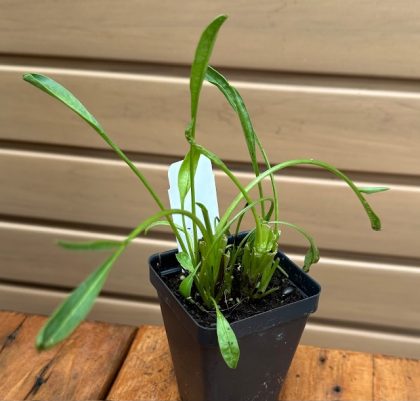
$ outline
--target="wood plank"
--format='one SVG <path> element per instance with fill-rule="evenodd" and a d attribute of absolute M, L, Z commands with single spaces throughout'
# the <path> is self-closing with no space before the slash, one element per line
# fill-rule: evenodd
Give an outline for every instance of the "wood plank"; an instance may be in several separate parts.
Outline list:
<path fill-rule="evenodd" d="M 159 305 L 154 302 L 147 302 L 100 296 L 97 300 L 92 310 L 88 316 L 89 320 L 102 321 L 111 323 L 132 325 L 149 324 L 162 324 L 162 318 Z M 41 288 L 4 284 L 0 284 L 0 304 L 3 310 L 6 310 L 34 314 L 50 315 L 53 311 L 66 297 L 68 293 L 63 291 L 40 289 Z"/>
<path fill-rule="evenodd" d="M 5 0 L 2 5 L 2 16 L 0 30 L 8 33 L 0 38 L 0 52 L 12 54 L 46 55 L 191 64 L 194 48 L 203 27 L 218 14 L 227 13 L 231 17 L 222 30 L 212 59 L 214 63 L 231 67 L 310 72 L 416 77 L 420 75 L 420 64 L 416 44 L 417 21 L 420 17 L 420 9 L 415 2 L 396 3 L 390 0 L 384 0 L 379 3 L 372 0 L 357 0 L 347 4 L 324 0 L 316 2 L 286 0 L 282 2 L 263 0 L 256 5 L 243 0 L 231 4 L 218 0 L 210 2 L 192 0 L 177 4 L 171 1 L 141 3 L 134 1 L 123 2 L 115 14 L 112 1 L 91 0 L 88 6 L 81 0 L 55 7 L 47 0 L 29 4 L 23 1 Z M 29 34 L 32 41 L 27 40 Z"/>
<path fill-rule="evenodd" d="M 418 360 L 399 359 L 378 355 L 374 355 L 374 379 L 373 384 L 374 400 L 388 401 L 409 400 L 416 400 L 420 399 L 420 383 L 418 379 L 420 375 L 420 364 Z"/>
<path fill-rule="evenodd" d="M 373 355 L 335 350 L 326 350 L 312 347 L 300 346 L 295 356 L 281 395 L 280 400 L 368 400 L 372 398 Z M 165 333 L 162 327 L 145 326 L 140 329 L 127 357 L 107 398 L 111 400 L 128 400 L 137 399 L 179 401 L 177 388 L 168 345 Z"/>
<path fill-rule="evenodd" d="M 117 161 L 84 157 L 54 155 L 34 152 L 0 150 L 0 186 L 9 190 L 3 192 L 0 201 L 0 210 L 4 214 L 64 221 L 122 227 L 133 227 L 157 210 L 150 197 L 127 168 Z M 304 227 L 316 238 L 320 248 L 336 250 L 408 257 L 420 257 L 420 249 L 416 235 L 420 230 L 420 210 L 417 206 L 420 199 L 420 186 L 390 185 L 391 191 L 370 197 L 372 204 L 383 220 L 383 231 L 379 233 L 370 230 L 368 220 L 358 200 L 345 185 L 335 180 L 282 176 L 277 177 L 281 195 L 280 211 L 282 218 Z M 167 199 L 167 168 L 161 165 L 141 163 L 137 165 L 151 181 L 156 191 L 163 199 Z M 225 210 L 227 204 L 237 193 L 234 186 L 218 171 L 216 177 L 221 210 Z M 290 245 L 306 246 L 305 240 L 291 230 L 284 230 L 283 244 Z M 238 172 L 236 177 L 245 183 L 251 179 L 252 175 Z"/>
<path fill-rule="evenodd" d="M 143 326 L 139 330 L 121 369 L 107 397 L 108 400 L 132 400 L 136 399 L 149 400 L 165 400 L 169 401 L 176 400 L 180 400 L 179 395 L 166 335 L 163 327 L 151 326 Z"/>
<path fill-rule="evenodd" d="M 369 354 L 300 346 L 296 352 L 279 400 L 289 401 L 308 400 L 314 401 L 320 400 L 372 400 L 373 362 L 373 357 Z"/>
<path fill-rule="evenodd" d="M 302 344 L 311 345 L 320 347 L 348 349 L 365 352 L 372 352 L 411 358 L 420 358 L 420 339 L 419 335 L 407 334 L 402 329 L 400 334 L 381 331 L 377 329 L 363 329 L 351 326 L 347 327 L 336 325 L 332 322 L 325 324 L 308 322 L 303 335 Z M 160 312 L 160 307 L 156 304 L 130 300 L 100 296 L 88 318 L 114 323 L 134 325 L 145 324 L 162 324 L 162 318 Z M 53 310 L 66 296 L 65 292 L 0 284 L 0 303 L 3 309 L 38 314 L 50 314 Z"/>
<path fill-rule="evenodd" d="M 24 314 L 13 312 L 2 312 L 0 322 L 0 354 L 9 344 L 15 340 L 17 334 L 26 318 Z"/>
<path fill-rule="evenodd" d="M 420 168 L 415 150 L 420 147 L 420 139 L 417 134 L 419 125 L 420 86 L 414 83 L 395 85 L 332 79 L 296 80 L 278 78 L 267 82 L 249 82 L 242 80 L 236 83 L 246 101 L 256 129 L 262 139 L 273 163 L 295 158 L 308 157 L 327 161 L 342 169 L 397 174 L 420 175 Z M 178 77 L 51 68 L 0 66 L 1 103 L 0 116 L 2 123 L 0 138 L 5 140 L 64 145 L 103 149 L 108 147 L 92 129 L 74 115 L 61 104 L 28 86 L 21 78 L 22 72 L 35 71 L 50 75 L 71 89 L 93 113 L 116 141 L 126 150 L 175 157 L 184 155 L 186 147 L 183 133 L 188 120 L 189 100 L 189 88 L 187 79 Z M 240 124 L 227 106 L 224 98 L 213 88 L 206 87 L 202 94 L 197 139 L 224 159 L 236 161 L 247 161 L 249 157 L 243 143 Z"/>
<path fill-rule="evenodd" d="M 301 340 L 302 344 L 320 347 L 359 351 L 369 353 L 376 353 L 402 357 L 420 359 L 419 344 L 420 346 L 420 336 L 417 334 L 409 334 L 402 331 L 398 332 L 386 332 L 379 328 L 375 328 L 369 329 L 367 325 L 363 328 L 347 325 L 341 326 L 330 323 L 309 322 L 306 327 Z"/>
<path fill-rule="evenodd" d="M 4 280 L 67 288 L 72 288 L 76 286 L 91 272 L 104 261 L 109 252 L 73 252 L 65 250 L 57 245 L 57 240 L 78 241 L 91 241 L 99 239 L 116 240 L 124 240 L 123 236 L 105 234 L 100 232 L 89 232 L 77 230 L 54 228 L 40 226 L 0 222 L 0 253 L 2 257 L 2 263 L 0 267 L 0 278 Z M 138 238 L 126 250 L 115 265 L 107 280 L 104 290 L 110 293 L 122 294 L 136 296 L 156 297 L 156 292 L 149 282 L 148 258 L 154 253 L 166 251 L 175 247 L 176 242 L 144 238 Z"/>
<path fill-rule="evenodd" d="M 369 262 L 325 257 L 321 255 L 321 261 L 311 269 L 311 275 L 322 284 L 322 293 L 317 317 L 332 320 L 372 324 L 396 328 L 420 330 L 420 318 L 418 289 L 420 285 L 420 268 L 401 265 Z M 122 237 L 103 233 L 0 222 L 0 252 L 3 262 L 0 266 L 0 279 L 16 282 L 64 288 L 72 288 L 82 281 L 105 257 L 104 252 L 67 252 L 56 245 L 57 238 L 71 241 L 83 241 L 99 239 L 121 240 Z M 152 253 L 175 248 L 175 242 L 152 239 L 139 238 L 130 246 L 117 263 L 111 273 L 104 288 L 109 293 L 156 298 L 156 292 L 149 282 L 147 260 Z M 302 267 L 304 256 L 294 253 L 288 256 Z"/>
<path fill-rule="evenodd" d="M 85 323 L 75 332 L 67 342 L 48 351 L 39 353 L 34 346 L 35 335 L 46 319 L 38 316 L 30 316 L 23 323 L 14 340 L 7 345 L 0 354 L 0 370 L 2 374 L 2 379 L 0 385 L 0 398 L 4 400 L 26 399 L 61 400 L 77 400 L 100 399 L 104 396 L 121 364 L 135 330 L 134 328 L 126 326 L 119 326 L 95 323 Z"/>

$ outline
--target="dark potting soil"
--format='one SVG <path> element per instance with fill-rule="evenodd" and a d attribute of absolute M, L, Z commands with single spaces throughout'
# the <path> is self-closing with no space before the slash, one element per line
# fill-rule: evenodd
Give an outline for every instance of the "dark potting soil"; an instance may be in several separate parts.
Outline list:
<path fill-rule="evenodd" d="M 279 289 L 260 299 L 240 299 L 240 297 L 238 285 L 233 285 L 232 293 L 229 299 L 222 300 L 219 305 L 220 308 L 227 320 L 231 323 L 271 310 L 278 307 L 293 303 L 307 297 L 300 289 L 279 270 L 277 270 L 273 277 L 269 288 L 279 287 Z M 187 300 L 177 291 L 181 281 L 181 272 L 176 272 L 163 276 L 162 278 L 171 291 L 172 291 L 190 314 L 199 324 L 205 327 L 216 327 L 216 321 L 215 311 L 208 311 L 200 303 L 200 298 L 197 292 L 192 291 L 192 300 Z"/>

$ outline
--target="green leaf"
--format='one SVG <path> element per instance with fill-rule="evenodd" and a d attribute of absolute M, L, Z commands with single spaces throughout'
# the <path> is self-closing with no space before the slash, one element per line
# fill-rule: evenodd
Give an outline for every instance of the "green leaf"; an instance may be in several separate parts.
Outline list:
<path fill-rule="evenodd" d="M 193 63 L 191 68 L 190 81 L 191 103 L 191 117 L 194 122 L 196 120 L 199 98 L 203 82 L 207 69 L 209 60 L 214 46 L 218 31 L 227 18 L 227 15 L 221 15 L 216 18 L 206 27 L 201 36 L 197 46 Z"/>
<path fill-rule="evenodd" d="M 196 171 L 200 157 L 200 153 L 196 151 L 192 148 L 187 154 L 184 159 L 181 165 L 178 175 L 178 188 L 180 195 L 181 205 L 183 205 L 186 197 L 191 187 L 190 163 L 192 163 L 193 176 L 195 176 Z"/>
<path fill-rule="evenodd" d="M 199 202 L 196 202 L 197 206 L 199 206 L 202 212 L 204 220 L 205 225 L 209 235 L 211 237 L 214 230 L 211 224 L 210 220 L 209 213 L 205 205 Z"/>
<path fill-rule="evenodd" d="M 230 85 L 226 78 L 215 69 L 213 67 L 209 66 L 207 71 L 206 78 L 209 82 L 218 87 L 233 109 L 238 115 L 242 128 L 250 157 L 254 173 L 257 177 L 260 173 L 256 152 L 256 146 L 257 144 L 262 155 L 267 168 L 271 167 L 268 158 L 262 145 L 253 127 L 248 111 L 242 98 L 237 89 Z M 275 218 L 277 221 L 277 192 L 274 180 L 274 176 L 270 174 L 270 180 L 276 207 L 273 211 L 275 212 Z M 264 196 L 263 191 L 262 184 L 258 183 L 258 189 L 260 198 Z M 265 215 L 264 205 L 261 204 L 262 215 Z"/>
<path fill-rule="evenodd" d="M 50 78 L 40 74 L 31 73 L 23 74 L 23 79 L 48 94 L 54 97 L 63 103 L 75 112 L 90 125 L 96 130 L 103 132 L 103 129 L 94 117 L 74 95 L 64 87 Z"/>
<path fill-rule="evenodd" d="M 358 189 L 361 193 L 368 194 L 378 193 L 381 192 L 387 191 L 391 188 L 385 187 L 358 187 Z"/>
<path fill-rule="evenodd" d="M 210 83 L 216 86 L 221 92 L 225 97 L 235 112 L 237 112 L 237 108 L 236 104 L 237 94 L 229 83 L 226 78 L 211 66 L 209 64 L 206 74 L 205 79 Z"/>
<path fill-rule="evenodd" d="M 300 227 L 294 224 L 284 221 L 275 221 L 273 222 L 269 222 L 269 224 L 278 224 L 282 225 L 287 226 L 294 229 L 304 236 L 309 242 L 310 246 L 305 256 L 303 268 L 304 272 L 309 272 L 311 265 L 316 263 L 319 261 L 320 255 L 319 250 L 313 238 L 307 231 Z"/>
<path fill-rule="evenodd" d="M 196 276 L 192 273 L 190 273 L 181 283 L 179 287 L 179 291 L 184 298 L 189 298 L 191 295 L 192 285 L 194 280 L 194 276 Z"/>
<path fill-rule="evenodd" d="M 180 252 L 175 255 L 177 260 L 184 269 L 191 273 L 192 272 L 194 271 L 194 267 L 190 256 L 189 256 L 187 252 Z"/>
<path fill-rule="evenodd" d="M 56 243 L 63 248 L 69 250 L 81 251 L 104 250 L 115 249 L 122 245 L 122 243 L 117 241 L 103 240 L 94 241 L 88 242 L 69 242 L 60 240 Z"/>
<path fill-rule="evenodd" d="M 70 294 L 51 316 L 38 334 L 36 340 L 36 347 L 40 350 L 48 349 L 64 339 L 74 331 L 74 330 L 87 315 L 90 311 L 96 298 L 100 292 L 111 268 L 119 253 L 117 252 L 108 259 Z"/>
<path fill-rule="evenodd" d="M 219 347 L 223 358 L 229 368 L 234 369 L 236 368 L 239 360 L 240 355 L 240 351 L 237 339 L 235 334 L 226 318 L 222 314 L 215 300 L 213 299 L 214 306 L 216 311 L 217 325 L 217 334 Z"/>

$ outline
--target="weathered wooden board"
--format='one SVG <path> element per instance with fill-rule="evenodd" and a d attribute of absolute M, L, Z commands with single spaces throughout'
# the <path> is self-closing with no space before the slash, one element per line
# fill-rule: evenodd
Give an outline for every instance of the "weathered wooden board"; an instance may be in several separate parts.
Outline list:
<path fill-rule="evenodd" d="M 279 400 L 289 401 L 308 400 L 318 401 L 331 400 L 372 400 L 372 383 L 374 372 L 373 359 L 372 355 L 338 350 L 331 350 L 300 346 L 296 353 Z"/>
<path fill-rule="evenodd" d="M 314 323 L 308 323 L 303 334 L 303 344 L 314 345 L 321 347 L 331 347 L 381 353 L 412 358 L 420 358 L 420 339 L 417 335 L 387 333 L 382 331 L 363 329 L 355 327 L 344 327 L 336 325 L 331 320 L 328 324 Z M 159 304 L 100 296 L 88 318 L 115 323 L 135 325 L 144 324 L 162 324 L 162 319 Z M 50 314 L 53 310 L 66 296 L 65 292 L 0 284 L 0 304 L 3 309 L 38 314 Z"/>
<path fill-rule="evenodd" d="M 77 400 L 102 399 L 106 394 L 123 361 L 135 331 L 133 327 L 93 323 L 84 323 L 71 337 L 68 341 L 48 351 L 39 353 L 34 347 L 34 343 L 36 334 L 46 319 L 38 316 L 32 316 L 25 319 L 22 324 L 11 331 L 7 341 L 0 353 L 0 370 L 2 379 L 0 383 L 0 399 L 5 400 L 30 400 L 34 399 L 53 400 Z M 4 324 L 1 313 L 0 322 L 0 327 Z"/>
<path fill-rule="evenodd" d="M 282 401 L 313 400 L 415 400 L 420 396 L 420 386 L 417 374 L 420 368 L 419 361 L 393 358 L 363 353 L 300 346 L 295 355 L 280 397 Z M 127 400 L 138 399 L 178 401 L 179 396 L 164 329 L 146 325 L 140 329 L 107 399 L 112 400 Z M 390 372 L 394 365 L 396 370 Z M 407 382 L 406 388 L 402 387 Z"/>
<path fill-rule="evenodd" d="M 418 379 L 420 376 L 420 364 L 418 360 L 411 360 L 397 359 L 389 357 L 382 357 L 374 356 L 374 368 L 375 370 L 373 392 L 374 391 L 374 400 L 390 401 L 407 400 L 416 400 L 420 399 L 420 383 Z"/>
<path fill-rule="evenodd" d="M 323 290 L 317 317 L 352 322 L 374 324 L 396 328 L 420 330 L 420 312 L 418 306 L 420 300 L 417 289 L 420 285 L 420 267 L 411 267 L 401 265 L 367 262 L 326 257 L 321 257 L 320 263 L 312 267 L 311 275 L 321 283 Z M 56 244 L 57 238 L 72 241 L 86 241 L 102 238 L 121 241 L 122 237 L 93 232 L 0 222 L 0 252 L 3 262 L 0 266 L 0 279 L 34 285 L 45 285 L 63 288 L 72 288 L 82 281 L 91 271 L 103 261 L 107 254 L 102 252 L 70 252 L 59 248 Z M 152 253 L 164 251 L 175 247 L 175 242 L 153 239 L 139 238 L 127 250 L 116 264 L 104 288 L 109 293 L 155 298 L 155 291 L 149 281 L 147 260 Z M 303 255 L 289 254 L 291 258 L 301 266 L 303 263 Z"/>
<path fill-rule="evenodd" d="M 264 82 L 249 82 L 242 80 L 236 83 L 247 104 L 256 129 L 261 137 L 273 163 L 295 158 L 308 157 L 327 161 L 343 169 L 360 171 L 415 175 L 420 173 L 416 150 L 420 147 L 419 129 L 420 125 L 420 85 L 411 83 L 395 85 L 330 78 L 307 80 L 279 78 Z M 94 114 L 111 135 L 124 149 L 137 152 L 180 157 L 185 154 L 184 130 L 188 121 L 189 105 L 189 87 L 187 79 L 171 76 L 27 67 L 0 66 L 0 103 L 1 139 L 94 148 L 109 148 L 93 130 L 61 104 L 22 81 L 22 72 L 35 71 L 52 76 L 73 91 Z M 245 162 L 249 159 L 238 120 L 223 97 L 216 89 L 205 87 L 201 100 L 197 139 L 224 159 Z"/>
<path fill-rule="evenodd" d="M 378 3 L 372 0 L 359 0 L 346 3 L 323 0 L 315 2 L 286 0 L 282 1 L 265 0 L 254 3 L 244 0 L 228 3 L 218 0 L 212 2 L 187 0 L 181 4 L 168 0 L 159 3 L 128 1 L 120 4 L 116 13 L 112 1 L 92 0 L 87 3 L 81 0 L 57 4 L 47 0 L 28 3 L 23 0 L 3 0 L 0 31 L 8 33 L 0 37 L 0 51 L 4 53 L 63 56 L 190 64 L 195 46 L 201 32 L 207 23 L 220 13 L 227 13 L 231 17 L 221 30 L 213 59 L 214 63 L 233 67 L 276 70 L 411 77 L 418 77 L 420 73 L 417 36 L 420 11 L 417 2 L 384 0 Z"/>
<path fill-rule="evenodd" d="M 127 167 L 116 161 L 83 157 L 55 155 L 25 151 L 10 151 L 0 150 L 0 186 L 7 189 L 0 198 L 0 210 L 4 214 L 89 224 L 123 227 L 134 227 L 157 210 L 150 197 Z M 283 176 L 278 175 L 281 218 L 302 226 L 315 236 L 321 249 L 329 249 L 408 257 L 420 257 L 417 234 L 420 230 L 420 186 L 391 185 L 392 191 L 370 196 L 371 203 L 383 220 L 383 232 L 372 231 L 363 209 L 350 189 L 336 180 Z M 138 164 L 139 168 L 144 172 L 162 198 L 166 200 L 168 187 L 166 166 L 154 164 Z M 225 210 L 226 205 L 238 192 L 221 173 L 216 173 L 221 210 Z M 283 243 L 287 245 L 307 246 L 300 236 L 291 230 L 284 230 Z M 252 176 L 246 173 L 237 173 L 238 178 L 247 183 Z"/>
<path fill-rule="evenodd" d="M 155 326 L 142 326 L 139 330 L 120 371 L 107 397 L 108 400 L 132 400 L 136 399 L 151 400 L 179 400 L 179 396 L 171 358 L 165 332 L 163 327 Z"/>

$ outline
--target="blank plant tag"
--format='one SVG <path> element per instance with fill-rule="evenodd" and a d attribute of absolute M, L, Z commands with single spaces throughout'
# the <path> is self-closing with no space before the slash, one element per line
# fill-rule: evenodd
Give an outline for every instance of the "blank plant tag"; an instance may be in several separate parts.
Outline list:
<path fill-rule="evenodd" d="M 214 233 L 216 221 L 219 217 L 219 212 L 216 187 L 211 161 L 201 154 L 197 167 L 196 173 L 194 178 L 195 188 L 195 197 L 196 203 L 201 203 L 207 208 Z M 180 196 L 178 188 L 178 176 L 182 161 L 178 161 L 170 165 L 168 170 L 169 186 L 168 193 L 171 209 L 180 209 L 181 205 Z M 191 202 L 191 191 L 189 191 L 185 200 L 184 209 L 191 212 L 192 211 Z M 192 219 L 185 217 L 187 231 L 192 235 L 193 229 Z M 173 220 L 176 225 L 182 227 L 183 220 L 181 215 L 173 215 Z M 200 207 L 196 206 L 196 214 L 200 221 L 204 223 L 204 219 Z M 184 232 L 179 233 L 184 242 L 186 240 Z M 180 247 L 178 242 L 178 250 L 181 251 Z M 198 229 L 199 236 L 201 237 L 201 233 Z"/>

